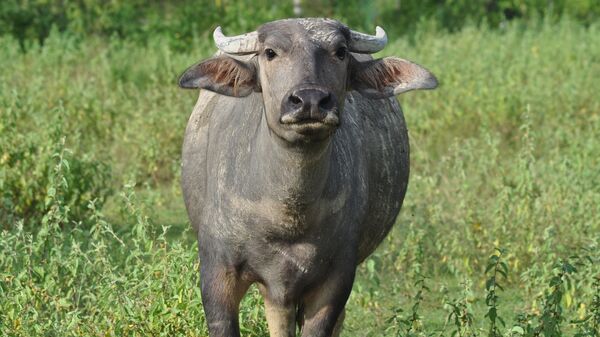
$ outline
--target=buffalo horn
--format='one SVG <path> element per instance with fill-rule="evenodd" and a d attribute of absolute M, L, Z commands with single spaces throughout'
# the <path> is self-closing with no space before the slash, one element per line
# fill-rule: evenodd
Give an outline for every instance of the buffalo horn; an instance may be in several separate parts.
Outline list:
<path fill-rule="evenodd" d="M 385 32 L 381 27 L 377 26 L 376 29 L 376 35 L 370 35 L 358 32 L 351 30 L 350 35 L 349 51 L 357 53 L 374 53 L 379 51 L 383 49 L 387 43 L 387 36 Z"/>
<path fill-rule="evenodd" d="M 219 50 L 225 53 L 230 54 L 242 55 L 246 54 L 250 54 L 258 52 L 258 33 L 255 31 L 248 33 L 240 35 L 234 36 L 225 36 L 222 32 L 220 25 L 214 30 L 213 36 L 215 43 Z"/>

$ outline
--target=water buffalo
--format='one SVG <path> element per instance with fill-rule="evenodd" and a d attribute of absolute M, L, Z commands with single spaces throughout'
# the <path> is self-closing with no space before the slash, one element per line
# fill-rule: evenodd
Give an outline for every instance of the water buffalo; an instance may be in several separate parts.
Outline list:
<path fill-rule="evenodd" d="M 352 287 L 356 268 L 379 244 L 391 228 L 400 209 L 407 187 L 409 172 L 409 145 L 407 131 L 401 108 L 393 96 L 412 89 L 431 89 L 437 86 L 436 78 L 423 67 L 403 59 L 391 57 L 374 60 L 368 55 L 383 49 L 387 41 L 386 33 L 378 26 L 375 36 L 354 32 L 338 21 L 327 19 L 288 19 L 266 23 L 250 34 L 226 37 L 218 27 L 213 35 L 220 53 L 187 69 L 178 82 L 182 88 L 203 88 L 188 123 L 183 148 L 182 186 L 187 210 L 198 237 L 202 296 L 210 337 L 239 337 L 238 307 L 241 299 L 251 284 L 257 283 L 265 302 L 267 320 L 271 337 L 295 337 L 297 321 L 304 337 L 338 336 L 343 321 L 344 307 Z"/>

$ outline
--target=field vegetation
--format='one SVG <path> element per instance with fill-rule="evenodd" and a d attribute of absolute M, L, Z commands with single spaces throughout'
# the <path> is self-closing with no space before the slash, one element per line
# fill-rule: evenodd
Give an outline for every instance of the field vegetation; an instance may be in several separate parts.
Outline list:
<path fill-rule="evenodd" d="M 343 336 L 554 337 L 563 336 L 600 337 L 600 25 L 596 20 L 571 17 L 506 21 L 499 25 L 469 23 L 449 30 L 436 21 L 422 20 L 409 35 L 392 35 L 382 55 L 397 55 L 427 66 L 441 81 L 436 91 L 407 93 L 399 97 L 408 123 L 411 142 L 411 176 L 408 193 L 396 225 L 381 247 L 360 267 L 349 303 Z M 179 187 L 180 149 L 185 126 L 198 92 L 177 89 L 176 78 L 187 66 L 215 51 L 211 41 L 201 34 L 194 38 L 148 34 L 141 40 L 114 35 L 93 34 L 55 25 L 41 41 L 9 33 L 0 36 L 0 287 L 0 336 L 207 336 L 201 302 L 196 243 L 184 209 Z M 242 303 L 241 318 L 243 336 L 268 336 L 261 298 L 253 288 Z"/>

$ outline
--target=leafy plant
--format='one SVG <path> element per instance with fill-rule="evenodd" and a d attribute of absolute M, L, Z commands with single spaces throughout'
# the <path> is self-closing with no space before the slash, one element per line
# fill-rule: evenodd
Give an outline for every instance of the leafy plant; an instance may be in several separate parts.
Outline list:
<path fill-rule="evenodd" d="M 462 287 L 462 296 L 458 298 L 446 302 L 447 309 L 449 313 L 446 319 L 446 323 L 452 322 L 454 329 L 451 333 L 452 337 L 458 336 L 459 337 L 476 337 L 478 334 L 474 327 L 474 317 L 470 303 L 473 296 L 471 286 L 471 281 L 467 279 L 461 283 Z"/>
<path fill-rule="evenodd" d="M 498 327 L 498 322 L 504 326 L 505 326 L 504 319 L 498 315 L 498 303 L 499 299 L 498 292 L 504 290 L 499 281 L 499 277 L 502 276 L 506 281 L 508 273 L 508 265 L 502 259 L 506 251 L 506 250 L 500 248 L 496 248 L 497 254 L 491 255 L 488 261 L 488 264 L 485 271 L 486 274 L 490 273 L 490 276 L 487 280 L 485 285 L 486 295 L 485 302 L 488 308 L 488 312 L 484 315 L 489 319 L 490 325 L 488 335 L 488 337 L 501 337 L 502 335 Z"/>
<path fill-rule="evenodd" d="M 424 294 L 431 291 L 426 284 L 426 277 L 422 275 L 417 275 L 414 285 L 418 290 L 412 298 L 413 302 L 410 312 L 407 317 L 402 317 L 403 310 L 397 306 L 393 313 L 386 321 L 388 327 L 385 331 L 391 332 L 393 336 L 398 337 L 421 336 L 425 335 L 420 307 L 424 299 Z"/>
<path fill-rule="evenodd" d="M 94 199 L 100 207 L 111 192 L 110 179 L 111 175 L 110 168 L 107 164 L 84 155 L 77 154 L 67 147 L 66 138 L 62 133 L 64 108 L 59 106 L 50 113 L 58 115 L 48 133 L 24 134 L 18 122 L 19 114 L 13 107 L 0 115 L 0 222 L 5 227 L 14 222 L 23 219 L 26 226 L 36 225 L 43 220 L 50 223 L 58 222 L 62 226 L 69 225 L 68 220 L 55 218 L 61 213 L 76 221 L 84 221 L 89 214 L 87 203 Z M 64 208 L 60 211 L 56 209 L 57 205 Z"/>
<path fill-rule="evenodd" d="M 553 266 L 554 275 L 550 279 L 548 284 L 549 288 L 544 296 L 542 312 L 538 319 L 538 325 L 534 331 L 533 335 L 537 337 L 542 335 L 546 337 L 558 337 L 562 336 L 562 332 L 561 325 L 564 320 L 562 302 L 563 297 L 566 292 L 571 289 L 572 285 L 570 275 L 578 271 L 569 260 L 561 260 Z"/>
<path fill-rule="evenodd" d="M 589 312 L 584 318 L 577 320 L 573 320 L 571 323 L 577 324 L 577 332 L 574 337 L 596 337 L 600 336 L 600 275 L 597 275 L 593 283 L 594 291 L 591 301 L 589 305 Z"/>

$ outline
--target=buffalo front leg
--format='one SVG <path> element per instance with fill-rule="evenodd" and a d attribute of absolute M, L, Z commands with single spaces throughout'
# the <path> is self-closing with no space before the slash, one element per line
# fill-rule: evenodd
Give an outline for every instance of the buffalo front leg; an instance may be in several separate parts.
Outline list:
<path fill-rule="evenodd" d="M 332 337 L 340 334 L 344 317 L 344 307 L 351 291 L 354 278 L 354 270 L 333 274 L 325 282 L 308 293 L 304 298 L 304 320 L 302 330 L 302 337 Z"/>
<path fill-rule="evenodd" d="M 296 307 L 295 303 L 283 303 L 272 298 L 265 286 L 261 285 L 259 287 L 264 299 L 265 307 L 265 313 L 269 329 L 270 337 L 295 337 L 296 321 Z"/>
<path fill-rule="evenodd" d="M 343 327 L 343 323 L 345 318 L 345 309 L 342 309 L 342 311 L 338 317 L 332 335 L 332 337 L 339 337 L 341 333 Z"/>
<path fill-rule="evenodd" d="M 234 268 L 223 265 L 214 265 L 208 264 L 202 264 L 201 271 L 201 286 L 202 300 L 207 322 L 210 337 L 239 337 L 239 304 L 250 284 L 250 282 L 243 280 L 238 274 Z"/>

